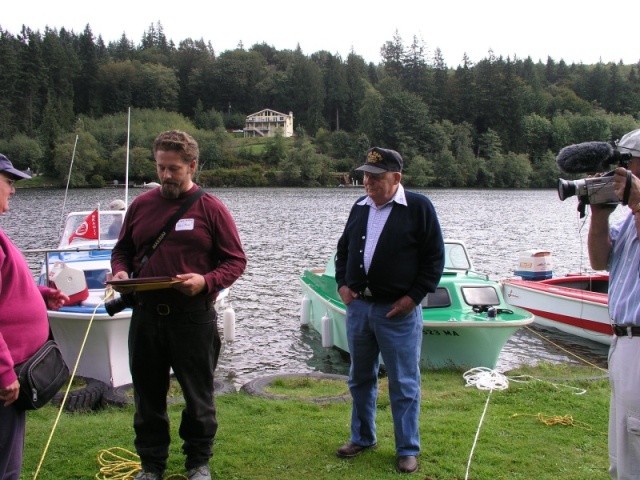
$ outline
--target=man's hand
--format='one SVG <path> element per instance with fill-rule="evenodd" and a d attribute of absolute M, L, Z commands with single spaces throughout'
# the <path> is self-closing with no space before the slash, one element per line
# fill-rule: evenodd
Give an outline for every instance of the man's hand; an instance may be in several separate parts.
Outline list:
<path fill-rule="evenodd" d="M 18 399 L 19 393 L 19 389 L 20 385 L 17 379 L 11 384 L 5 388 L 0 388 L 0 401 L 4 401 L 4 406 L 7 407 Z"/>
<path fill-rule="evenodd" d="M 416 308 L 416 304 L 410 296 L 404 296 L 394 302 L 392 306 L 392 310 L 386 315 L 386 318 L 390 318 L 396 315 L 400 315 L 405 316 L 412 312 Z"/>
<path fill-rule="evenodd" d="M 341 297 L 342 301 L 345 305 L 349 305 L 352 301 L 354 298 L 358 298 L 359 296 L 358 294 L 345 285 L 343 285 L 338 291 L 340 297 Z"/>
<path fill-rule="evenodd" d="M 613 179 L 613 185 L 614 191 L 618 197 L 622 200 L 625 192 L 627 181 L 627 172 L 628 170 L 622 167 L 615 168 Z M 628 202 L 629 207 L 633 208 L 640 203 L 640 180 L 634 175 L 632 175 L 632 179 Z"/>
<path fill-rule="evenodd" d="M 175 276 L 185 281 L 174 284 L 173 288 L 188 296 L 195 296 L 203 291 L 207 288 L 205 280 L 203 276 L 198 274 L 192 273 L 185 274 L 180 274 Z"/>
<path fill-rule="evenodd" d="M 617 208 L 617 204 L 604 203 L 602 204 L 598 204 L 590 205 L 593 219 L 608 219 L 611 214 Z"/>
<path fill-rule="evenodd" d="M 122 294 L 125 294 L 130 293 L 135 290 L 131 287 L 117 286 L 112 285 L 113 290 L 114 290 Z M 112 276 L 112 280 L 127 280 L 129 279 L 129 275 L 126 271 L 121 271 Z"/>

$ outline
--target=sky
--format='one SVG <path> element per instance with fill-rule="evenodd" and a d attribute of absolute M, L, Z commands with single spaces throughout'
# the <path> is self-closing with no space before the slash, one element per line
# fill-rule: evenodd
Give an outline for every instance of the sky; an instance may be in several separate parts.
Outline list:
<path fill-rule="evenodd" d="M 124 34 L 137 46 L 150 25 L 160 22 L 167 38 L 176 44 L 188 38 L 210 42 L 217 54 L 237 48 L 241 42 L 246 50 L 256 43 L 265 43 L 279 50 L 300 48 L 306 56 L 321 50 L 341 55 L 344 61 L 352 50 L 368 62 L 381 63 L 380 48 L 398 32 L 405 46 L 411 45 L 415 36 L 426 44 L 428 61 L 432 59 L 434 50 L 439 47 L 449 68 L 459 65 L 465 53 L 474 64 L 487 57 L 490 49 L 497 56 L 545 61 L 550 57 L 557 62 L 592 64 L 600 61 L 633 64 L 640 62 L 640 44 L 635 40 L 634 23 L 640 15 L 640 3 L 636 0 L 611 0 L 607 2 L 579 2 L 575 0 L 540 0 L 525 3 L 521 0 L 395 0 L 389 2 L 353 0 L 325 0 L 321 2 L 218 1 L 185 3 L 163 0 L 112 0 L 108 2 L 92 2 L 72 0 L 28 0 L 20 2 L 5 2 L 0 12 L 0 28 L 16 36 L 23 26 L 44 32 L 45 27 L 83 32 L 88 23 L 95 36 L 101 35 L 105 43 L 118 40 Z M 624 20 L 636 18 L 626 26 Z"/>

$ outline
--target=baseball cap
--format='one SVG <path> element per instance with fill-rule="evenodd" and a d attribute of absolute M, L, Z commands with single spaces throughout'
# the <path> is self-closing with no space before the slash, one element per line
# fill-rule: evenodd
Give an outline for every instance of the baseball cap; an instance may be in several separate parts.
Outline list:
<path fill-rule="evenodd" d="M 393 172 L 402 172 L 403 160 L 400 154 L 393 150 L 374 147 L 367 151 L 367 158 L 365 164 L 355 169 L 358 171 L 362 171 L 375 174 L 379 174 L 390 171 Z"/>
<path fill-rule="evenodd" d="M 115 199 L 117 200 L 112 201 L 109 206 L 109 210 L 124 210 L 126 207 L 125 202 L 119 199 Z"/>
<path fill-rule="evenodd" d="M 617 148 L 620 153 L 628 153 L 635 157 L 640 157 L 640 129 L 636 129 L 624 135 L 617 144 Z"/>
<path fill-rule="evenodd" d="M 31 176 L 28 175 L 14 168 L 14 167 L 10 160 L 4 155 L 0 153 L 0 172 L 4 172 L 9 174 L 16 179 L 31 179 Z"/>

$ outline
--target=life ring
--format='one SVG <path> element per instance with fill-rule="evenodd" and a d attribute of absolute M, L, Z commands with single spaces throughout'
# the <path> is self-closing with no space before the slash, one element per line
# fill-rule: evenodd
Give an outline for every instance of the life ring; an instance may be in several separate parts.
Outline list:
<path fill-rule="evenodd" d="M 298 377 L 337 380 L 347 382 L 348 376 L 333 374 L 327 374 L 320 372 L 313 372 L 309 373 L 287 373 L 270 375 L 256 378 L 244 384 L 240 389 L 250 395 L 277 400 L 302 400 L 320 404 L 336 402 L 347 402 L 351 401 L 351 395 L 349 394 L 324 397 L 313 397 L 309 398 L 271 394 L 264 391 L 265 387 L 267 387 L 275 380 L 281 378 L 293 378 Z"/>
<path fill-rule="evenodd" d="M 84 412 L 92 410 L 100 406 L 104 392 L 108 389 L 108 385 L 100 380 L 86 377 L 75 377 L 83 380 L 87 384 L 83 387 L 75 390 L 70 390 L 63 409 L 68 412 Z M 65 391 L 59 391 L 50 402 L 55 406 L 59 407 L 64 399 Z"/>
<path fill-rule="evenodd" d="M 237 393 L 237 390 L 233 384 L 231 383 L 219 380 L 214 380 L 214 395 L 221 395 L 231 393 Z"/>
<path fill-rule="evenodd" d="M 123 407 L 134 402 L 132 392 L 133 388 L 133 384 L 128 384 L 112 388 L 109 388 L 103 393 L 101 406 L 106 406 Z M 214 380 L 214 393 L 216 396 L 228 393 L 236 393 L 235 385 L 218 380 Z M 184 402 L 184 397 L 168 397 L 167 402 L 170 404 Z"/>

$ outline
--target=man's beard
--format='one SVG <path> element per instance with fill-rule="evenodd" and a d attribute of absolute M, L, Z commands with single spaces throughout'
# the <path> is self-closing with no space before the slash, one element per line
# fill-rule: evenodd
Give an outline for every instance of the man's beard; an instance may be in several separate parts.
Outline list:
<path fill-rule="evenodd" d="M 161 194 L 164 198 L 173 199 L 177 199 L 180 194 L 180 185 L 173 183 L 163 182 L 161 188 Z"/>

